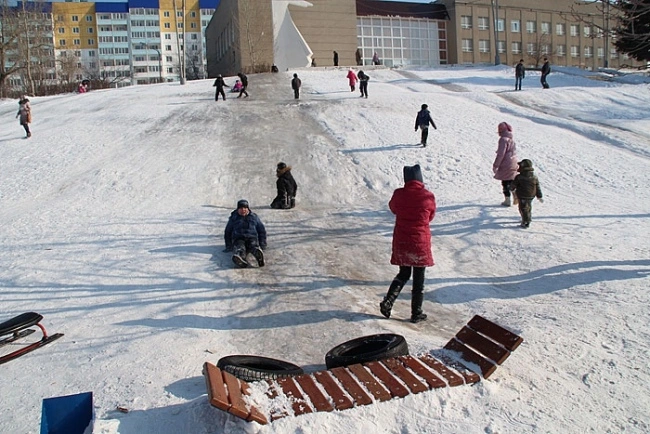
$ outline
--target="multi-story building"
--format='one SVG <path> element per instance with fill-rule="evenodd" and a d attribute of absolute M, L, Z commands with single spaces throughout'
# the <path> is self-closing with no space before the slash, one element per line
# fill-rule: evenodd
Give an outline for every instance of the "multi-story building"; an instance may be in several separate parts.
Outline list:
<path fill-rule="evenodd" d="M 500 63 L 512 65 L 523 59 L 526 65 L 540 65 L 542 57 L 548 57 L 552 64 L 593 69 L 606 66 L 615 68 L 625 65 L 640 65 L 641 63 L 617 52 L 607 32 L 610 24 L 600 2 L 583 2 L 572 0 L 548 0 L 537 2 L 520 0 L 437 0 L 445 6 L 450 16 L 449 35 L 449 63 L 469 64 L 494 62 L 498 54 Z M 496 4 L 500 7 L 495 15 Z"/>

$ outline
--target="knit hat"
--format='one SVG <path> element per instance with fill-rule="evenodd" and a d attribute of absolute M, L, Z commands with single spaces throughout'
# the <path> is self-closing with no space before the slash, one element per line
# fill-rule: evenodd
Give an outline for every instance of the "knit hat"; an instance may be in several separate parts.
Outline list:
<path fill-rule="evenodd" d="M 243 199 L 242 199 L 237 202 L 237 209 L 243 208 L 247 208 L 250 209 L 249 207 L 249 203 L 247 200 Z"/>
<path fill-rule="evenodd" d="M 511 132 L 513 131 L 512 126 L 506 122 L 501 122 L 498 126 L 498 131 L 499 133 L 504 132 L 506 131 Z"/>
<path fill-rule="evenodd" d="M 285 163 L 283 162 L 281 162 L 277 164 L 277 168 L 278 170 L 282 170 L 286 168 L 287 167 Z"/>
<path fill-rule="evenodd" d="M 423 182 L 422 172 L 420 166 L 416 164 L 417 165 L 411 166 L 404 166 L 403 170 L 404 178 L 404 182 L 406 183 L 413 180 Z"/>

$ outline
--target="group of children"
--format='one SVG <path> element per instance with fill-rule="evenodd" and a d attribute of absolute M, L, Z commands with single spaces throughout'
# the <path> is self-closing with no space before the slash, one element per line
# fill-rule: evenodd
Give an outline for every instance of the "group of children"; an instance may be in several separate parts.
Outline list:
<path fill-rule="evenodd" d="M 241 72 L 236 75 L 240 78 L 237 79 L 234 86 L 232 87 L 231 92 L 239 92 L 238 98 L 245 97 L 245 98 L 249 96 L 247 91 L 248 81 L 248 77 L 243 73 Z M 213 84 L 213 87 L 216 87 L 215 101 L 219 101 L 219 96 L 221 95 L 224 102 L 226 98 L 224 88 L 227 86 L 221 74 L 218 74 Z"/>

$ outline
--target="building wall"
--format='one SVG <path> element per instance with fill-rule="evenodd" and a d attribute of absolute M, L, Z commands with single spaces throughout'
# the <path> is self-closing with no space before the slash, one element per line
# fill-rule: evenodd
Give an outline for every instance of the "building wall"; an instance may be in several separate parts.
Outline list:
<path fill-rule="evenodd" d="M 337 51 L 339 55 L 339 65 L 343 66 L 356 65 L 355 54 L 357 47 L 357 33 L 356 0 L 308 0 L 314 6 L 310 7 L 289 6 L 289 11 L 296 26 L 309 46 L 313 53 L 312 57 L 315 61 L 317 66 L 333 66 L 333 51 Z"/>
<path fill-rule="evenodd" d="M 498 18 L 503 21 L 503 30 L 498 32 L 498 41 L 505 43 L 505 50 L 499 54 L 501 64 L 513 65 L 523 58 L 526 66 L 539 66 L 542 57 L 546 54 L 553 64 L 594 69 L 604 66 L 606 59 L 609 67 L 618 67 L 624 64 L 635 65 L 641 64 L 623 55 L 612 53 L 611 39 L 606 50 L 606 41 L 604 37 L 591 38 L 585 35 L 585 27 L 590 28 L 593 35 L 597 29 L 572 16 L 571 5 L 583 19 L 604 27 L 604 18 L 602 12 L 598 10 L 598 3 L 584 3 L 578 4 L 573 0 L 546 0 L 542 2 L 533 3 L 527 0 L 499 0 Z M 496 54 L 494 28 L 494 16 L 490 0 L 437 0 L 446 6 L 451 20 L 449 34 L 449 63 L 494 63 Z M 487 18 L 488 29 L 480 29 L 482 17 Z M 542 30 L 542 22 L 551 28 L 546 35 Z M 519 31 L 513 31 L 513 21 L 519 21 Z M 557 25 L 564 25 L 564 34 L 558 34 Z M 571 26 L 577 26 L 577 35 L 571 36 Z M 528 22 L 534 23 L 534 32 L 527 28 Z M 518 53 L 514 48 L 518 43 L 522 50 Z M 572 46 L 576 51 L 576 56 L 571 55 Z M 534 44 L 533 49 L 529 51 L 529 44 Z"/>

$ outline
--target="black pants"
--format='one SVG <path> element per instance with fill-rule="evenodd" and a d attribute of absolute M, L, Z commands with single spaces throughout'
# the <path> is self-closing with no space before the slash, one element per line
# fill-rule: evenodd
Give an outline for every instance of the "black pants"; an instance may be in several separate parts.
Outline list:
<path fill-rule="evenodd" d="M 23 124 L 21 124 L 25 130 L 27 136 L 31 136 L 30 127 L 29 129 L 29 124 L 25 123 Z"/>
<path fill-rule="evenodd" d="M 249 96 L 246 90 L 247 89 L 247 85 L 244 85 L 241 90 L 237 98 L 240 98 L 244 93 L 247 98 Z"/>
<path fill-rule="evenodd" d="M 235 240 L 233 244 L 233 255 L 240 256 L 243 260 L 248 253 L 252 253 L 255 249 L 259 247 L 258 240 L 253 238 L 247 238 L 245 239 L 241 238 Z"/>
<path fill-rule="evenodd" d="M 361 96 L 365 96 L 367 99 L 368 95 L 367 90 L 368 83 L 365 81 L 361 81 L 360 84 L 360 88 Z"/>
<path fill-rule="evenodd" d="M 516 77 L 515 88 L 515 90 L 521 90 L 521 88 L 523 77 Z"/>
<path fill-rule="evenodd" d="M 219 97 L 220 94 L 225 102 L 226 96 L 225 98 L 225 93 L 223 88 L 217 88 L 215 96 L 215 101 L 218 101 Z"/>
<path fill-rule="evenodd" d="M 505 197 L 509 197 L 511 196 L 510 185 L 511 185 L 513 181 L 511 180 L 506 180 L 502 181 L 502 190 Z"/>
<path fill-rule="evenodd" d="M 420 125 L 419 127 L 421 130 L 421 143 L 422 145 L 426 145 L 427 144 L 428 134 L 428 125 Z"/>
<path fill-rule="evenodd" d="M 546 89 L 550 88 L 546 80 L 547 74 L 542 74 L 541 77 L 540 81 L 544 89 Z"/>
<path fill-rule="evenodd" d="M 413 272 L 413 281 L 412 294 L 420 294 L 423 292 L 424 288 L 425 273 L 426 267 L 420 267 L 400 266 L 399 272 L 394 279 L 400 281 L 405 285 L 409 280 L 411 276 L 411 272 Z"/>
<path fill-rule="evenodd" d="M 294 89 L 294 97 L 295 99 L 299 99 L 299 89 Z"/>

